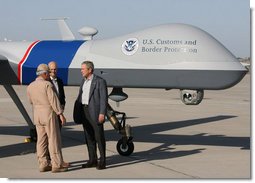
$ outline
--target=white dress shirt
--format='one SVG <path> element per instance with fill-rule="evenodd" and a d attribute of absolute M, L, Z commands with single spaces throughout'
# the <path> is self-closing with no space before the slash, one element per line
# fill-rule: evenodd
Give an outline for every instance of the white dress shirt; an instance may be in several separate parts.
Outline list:
<path fill-rule="evenodd" d="M 93 73 L 89 78 L 85 79 L 82 90 L 82 104 L 88 105 L 89 103 L 89 97 L 91 85 L 93 77 Z"/>
<path fill-rule="evenodd" d="M 58 95 L 59 93 L 59 89 L 57 81 L 57 78 L 50 77 L 50 79 L 51 79 L 54 86 L 57 92 Z"/>

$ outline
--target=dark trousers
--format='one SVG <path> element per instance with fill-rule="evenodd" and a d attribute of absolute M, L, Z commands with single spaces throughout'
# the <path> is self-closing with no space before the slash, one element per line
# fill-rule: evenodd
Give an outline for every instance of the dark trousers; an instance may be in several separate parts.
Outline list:
<path fill-rule="evenodd" d="M 98 122 L 91 119 L 88 108 L 84 106 L 83 108 L 85 119 L 84 123 L 83 121 L 83 126 L 85 137 L 89 155 L 89 161 L 92 162 L 96 162 L 97 160 L 97 144 L 98 146 L 99 151 L 100 155 L 100 159 L 99 157 L 100 162 L 105 163 L 106 145 L 104 133 L 104 128 L 103 124 L 98 124 Z"/>
<path fill-rule="evenodd" d="M 62 128 L 62 123 L 59 115 L 56 117 L 58 118 L 60 133 Z"/>

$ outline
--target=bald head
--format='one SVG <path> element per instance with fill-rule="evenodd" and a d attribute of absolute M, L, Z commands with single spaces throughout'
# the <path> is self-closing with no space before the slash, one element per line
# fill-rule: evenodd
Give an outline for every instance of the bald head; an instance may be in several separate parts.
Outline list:
<path fill-rule="evenodd" d="M 56 78 L 57 76 L 57 63 L 54 61 L 52 61 L 48 63 L 50 74 L 51 77 Z"/>

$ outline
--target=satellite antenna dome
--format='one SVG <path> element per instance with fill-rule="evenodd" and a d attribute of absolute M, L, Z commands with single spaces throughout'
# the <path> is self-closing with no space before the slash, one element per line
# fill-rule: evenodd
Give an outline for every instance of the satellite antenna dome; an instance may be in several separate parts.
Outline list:
<path fill-rule="evenodd" d="M 82 35 L 84 40 L 92 40 L 93 36 L 97 34 L 98 32 L 98 30 L 97 29 L 92 27 L 86 27 L 88 26 L 81 28 L 78 32 Z"/>

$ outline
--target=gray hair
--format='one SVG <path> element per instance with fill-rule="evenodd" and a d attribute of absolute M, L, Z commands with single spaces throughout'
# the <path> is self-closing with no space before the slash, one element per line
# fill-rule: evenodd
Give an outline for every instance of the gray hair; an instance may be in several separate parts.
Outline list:
<path fill-rule="evenodd" d="M 83 60 L 82 65 L 85 64 L 86 65 L 88 69 L 92 69 L 92 73 L 94 70 L 94 65 L 92 61 L 84 61 Z"/>
<path fill-rule="evenodd" d="M 49 72 L 49 68 L 48 65 L 44 64 L 40 64 L 40 66 L 39 64 L 36 71 L 36 75 L 38 76 L 44 73 L 48 73 Z"/>

